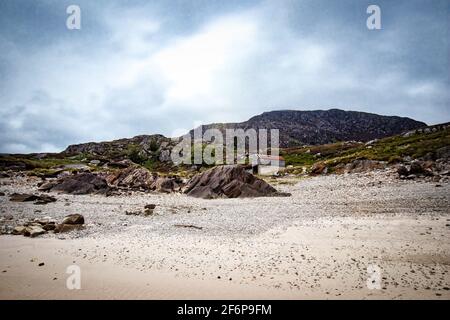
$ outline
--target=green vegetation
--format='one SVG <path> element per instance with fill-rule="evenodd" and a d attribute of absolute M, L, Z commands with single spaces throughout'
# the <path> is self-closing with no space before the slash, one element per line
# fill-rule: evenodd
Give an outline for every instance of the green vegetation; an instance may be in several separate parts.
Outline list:
<path fill-rule="evenodd" d="M 281 154 L 286 159 L 286 165 L 310 167 L 313 163 L 321 161 L 328 165 L 330 170 L 339 165 L 348 163 L 358 159 L 365 159 L 381 161 L 386 161 L 390 163 L 402 162 L 403 158 L 409 156 L 413 159 L 424 157 L 426 155 L 433 156 L 437 150 L 443 147 L 450 146 L 450 129 L 446 129 L 428 133 L 414 134 L 408 137 L 400 136 L 394 136 L 378 140 L 370 145 L 354 142 L 341 142 L 330 144 L 315 146 L 307 146 L 299 148 L 282 149 Z"/>
<path fill-rule="evenodd" d="M 128 158 L 135 163 L 139 164 L 143 164 L 147 159 L 147 158 L 141 155 L 140 152 L 140 150 L 137 145 L 131 144 L 128 147 L 127 154 Z"/>
<path fill-rule="evenodd" d="M 29 155 L 13 155 L 9 156 L 0 156 L 0 172 L 12 166 L 16 166 L 25 170 L 44 169 L 56 168 L 56 167 L 64 165 L 69 164 L 79 163 L 79 161 L 65 158 L 46 158 L 40 159 L 34 158 Z"/>
<path fill-rule="evenodd" d="M 314 164 L 320 162 L 328 167 L 328 172 L 339 172 L 345 164 L 361 159 L 385 161 L 390 164 L 403 162 L 405 157 L 409 156 L 413 159 L 424 157 L 435 159 L 437 149 L 450 146 L 450 128 L 441 129 L 434 132 L 430 129 L 428 133 L 418 133 L 407 136 L 394 136 L 378 140 L 368 145 L 360 142 L 339 142 L 328 144 L 283 149 L 279 151 L 286 161 L 286 166 L 292 166 L 285 171 L 298 175 L 304 172 L 303 167 L 309 168 Z M 61 166 L 72 164 L 88 164 L 91 159 L 102 159 L 106 161 L 113 159 L 122 159 L 127 158 L 151 171 L 163 173 L 177 173 L 188 177 L 196 172 L 191 165 L 173 166 L 171 162 L 160 162 L 158 151 L 149 156 L 143 154 L 139 144 L 129 144 L 126 149 L 109 149 L 106 155 L 102 155 L 83 153 L 68 157 L 64 153 L 41 155 L 34 154 L 24 155 L 0 155 L 0 171 L 13 170 L 28 171 L 30 175 L 46 176 L 57 173 Z M 199 171 L 206 170 L 214 165 L 197 165 Z M 149 145 L 151 149 L 157 148 L 156 142 Z M 105 170 L 100 167 L 92 166 L 92 170 Z M 191 148 L 191 159 L 194 160 L 194 148 Z M 203 151 L 207 144 L 197 145 Z"/>

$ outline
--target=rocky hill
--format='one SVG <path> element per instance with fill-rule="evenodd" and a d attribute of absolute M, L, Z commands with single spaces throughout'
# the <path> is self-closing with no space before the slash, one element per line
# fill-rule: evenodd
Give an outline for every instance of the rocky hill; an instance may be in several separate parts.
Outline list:
<path fill-rule="evenodd" d="M 399 134 L 403 132 L 420 128 L 425 127 L 426 124 L 409 118 L 393 116 L 385 116 L 363 112 L 349 111 L 345 111 L 337 109 L 332 109 L 328 110 L 305 111 L 291 110 L 286 110 L 266 112 L 260 115 L 255 116 L 244 122 L 238 123 L 216 123 L 202 126 L 204 131 L 211 128 L 220 129 L 223 133 L 227 129 L 242 129 L 246 130 L 250 128 L 259 129 L 280 129 L 280 147 L 284 148 L 289 147 L 305 145 L 316 145 L 336 142 L 339 141 L 367 141 Z"/>
<path fill-rule="evenodd" d="M 73 145 L 69 146 L 61 153 L 66 156 L 73 156 L 82 155 L 88 158 L 100 158 L 121 160 L 122 159 L 129 159 L 136 163 L 142 163 L 149 160 L 157 162 L 168 162 L 170 159 L 170 151 L 174 143 L 172 139 L 157 134 L 155 135 L 142 135 L 127 139 L 126 138 L 105 142 L 92 142 Z"/>
<path fill-rule="evenodd" d="M 384 116 L 367 113 L 333 109 L 324 111 L 299 111 L 291 110 L 267 112 L 240 123 L 231 123 L 211 124 L 203 126 L 203 130 L 210 128 L 217 128 L 223 132 L 227 129 L 280 129 L 280 144 L 281 148 L 300 147 L 307 145 L 320 145 L 342 141 L 351 141 L 364 142 L 415 130 L 426 127 L 425 123 L 406 118 L 391 116 Z M 73 145 L 68 146 L 62 153 L 54 154 L 5 155 L 0 158 L 0 170 L 11 169 L 23 170 L 44 169 L 67 163 L 71 165 L 80 161 L 98 166 L 127 159 L 144 166 L 151 170 L 162 171 L 170 171 L 174 169 L 171 162 L 170 154 L 173 147 L 179 139 L 173 139 L 157 134 L 152 135 L 141 135 L 131 138 L 127 138 L 104 142 L 92 142 Z M 296 158 L 294 162 L 298 162 Z"/>

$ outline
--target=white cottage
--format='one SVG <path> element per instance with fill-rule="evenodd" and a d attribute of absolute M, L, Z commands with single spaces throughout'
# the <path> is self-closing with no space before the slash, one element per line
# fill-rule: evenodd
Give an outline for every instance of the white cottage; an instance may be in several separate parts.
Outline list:
<path fill-rule="evenodd" d="M 277 174 L 281 169 L 285 167 L 285 159 L 280 156 L 275 156 L 258 154 L 254 154 L 249 157 L 251 162 L 252 169 L 252 173 L 255 174 L 266 175 L 270 175 Z"/>

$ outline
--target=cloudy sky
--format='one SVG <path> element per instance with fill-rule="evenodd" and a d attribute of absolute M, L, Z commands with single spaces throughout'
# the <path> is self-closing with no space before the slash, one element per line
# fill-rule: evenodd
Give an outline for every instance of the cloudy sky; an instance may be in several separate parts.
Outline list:
<path fill-rule="evenodd" d="M 1 0 L 0 8 L 0 152 L 26 152 L 59 151 L 73 143 L 107 140 L 143 134 L 161 133 L 170 136 L 179 135 L 200 123 L 242 121 L 265 111 L 280 109 L 308 110 L 337 108 L 411 117 L 431 124 L 450 121 L 449 40 L 450 1 L 312 0 L 263 1 L 167 0 L 155 1 Z M 66 7 L 75 3 L 81 7 L 81 30 L 67 30 L 66 25 Z M 367 6 L 376 3 L 381 9 L 382 30 L 367 30 Z"/>

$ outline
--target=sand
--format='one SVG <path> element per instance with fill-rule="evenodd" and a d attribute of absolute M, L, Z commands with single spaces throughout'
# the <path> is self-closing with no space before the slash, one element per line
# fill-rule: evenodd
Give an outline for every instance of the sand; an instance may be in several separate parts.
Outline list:
<path fill-rule="evenodd" d="M 82 231 L 58 235 L 48 234 L 34 239 L 9 235 L 0 235 L 0 299 L 307 299 L 450 299 L 450 184 L 399 180 L 391 170 L 361 174 L 335 175 L 306 178 L 292 177 L 268 181 L 282 192 L 290 192 L 293 196 L 285 198 L 225 199 L 206 200 L 191 198 L 181 194 L 150 194 L 137 192 L 111 197 L 96 195 L 79 196 L 57 195 L 57 202 L 39 206 L 29 203 L 12 203 L 5 196 L 0 198 L 1 225 L 16 225 L 30 218 L 49 216 L 59 219 L 72 212 L 85 215 L 86 228 Z M 14 192 L 36 192 L 37 180 L 22 178 L 0 179 L 0 191 L 10 194 Z M 81 271 L 81 290 L 69 290 L 66 285 L 66 267 L 77 264 Z M 124 211 L 141 209 L 148 203 L 156 203 L 155 215 L 149 217 L 127 216 Z M 367 284 L 369 266 L 379 267 L 379 289 L 368 289 Z M 179 228 L 177 224 L 195 225 L 202 228 Z"/>

